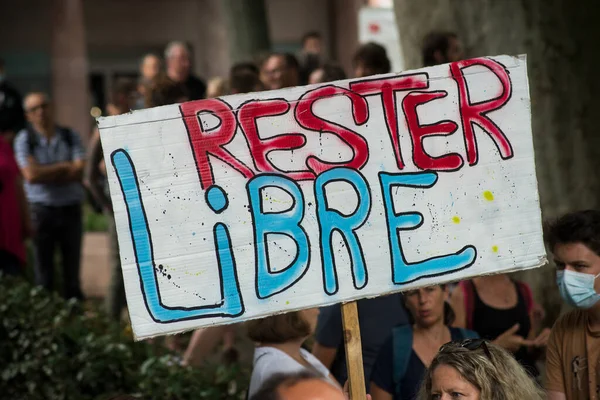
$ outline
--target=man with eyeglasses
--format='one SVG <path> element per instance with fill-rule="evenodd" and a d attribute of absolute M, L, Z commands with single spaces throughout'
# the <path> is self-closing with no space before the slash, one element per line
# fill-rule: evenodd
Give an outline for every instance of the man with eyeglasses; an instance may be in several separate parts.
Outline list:
<path fill-rule="evenodd" d="M 276 90 L 284 88 L 293 87 L 299 85 L 299 63 L 293 55 L 286 53 L 272 53 L 264 59 L 260 66 L 260 78 L 266 90 Z"/>
<path fill-rule="evenodd" d="M 80 287 L 80 261 L 82 230 L 82 215 L 81 204 L 84 197 L 82 182 L 85 154 L 79 135 L 70 129 L 55 124 L 50 99 L 43 93 L 31 93 L 24 98 L 24 107 L 28 123 L 26 128 L 20 131 L 16 138 L 14 146 L 17 162 L 25 180 L 25 192 L 31 209 L 34 237 L 35 264 L 34 268 L 36 283 L 49 290 L 53 289 L 55 251 L 57 246 L 60 250 L 63 269 L 63 288 L 65 298 L 83 299 Z"/>
<path fill-rule="evenodd" d="M 547 345 L 546 378 L 546 386 L 549 400 L 600 400 L 600 211 L 589 210 L 567 214 L 546 226 L 545 238 L 549 248 L 553 254 L 557 270 L 557 283 L 562 299 L 575 309 L 561 317 L 554 326 Z"/>

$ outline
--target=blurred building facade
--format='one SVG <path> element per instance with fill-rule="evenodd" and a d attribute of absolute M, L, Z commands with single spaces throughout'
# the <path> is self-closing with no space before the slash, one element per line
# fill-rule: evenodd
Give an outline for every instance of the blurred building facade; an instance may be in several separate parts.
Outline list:
<path fill-rule="evenodd" d="M 106 105 L 112 83 L 118 76 L 136 77 L 141 56 L 150 52 L 161 54 L 169 40 L 183 40 L 192 47 L 195 73 L 204 78 L 226 75 L 231 62 L 223 3 L 219 0 L 20 0 L 0 0 L 0 25 L 4 33 L 0 36 L 0 56 L 5 60 L 7 77 L 22 93 L 37 90 L 49 92 L 55 101 L 57 120 L 74 126 L 86 138 L 93 124 L 89 112 L 91 105 Z M 328 57 L 338 61 L 350 72 L 351 58 L 358 42 L 357 14 L 362 5 L 388 6 L 389 0 L 265 0 L 272 49 L 294 52 L 299 49 L 302 35 L 310 30 L 322 33 Z"/>

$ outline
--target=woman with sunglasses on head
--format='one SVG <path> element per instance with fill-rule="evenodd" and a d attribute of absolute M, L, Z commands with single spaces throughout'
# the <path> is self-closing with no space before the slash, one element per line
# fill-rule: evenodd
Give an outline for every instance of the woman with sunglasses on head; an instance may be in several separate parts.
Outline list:
<path fill-rule="evenodd" d="M 310 371 L 335 385 L 339 385 L 325 366 L 309 352 L 302 347 L 303 343 L 314 333 L 319 313 L 318 308 L 304 310 L 274 315 L 261 319 L 251 320 L 246 323 L 249 337 L 256 345 L 254 356 L 253 368 L 248 393 L 250 398 L 257 392 L 264 382 L 277 373 L 294 373 L 304 371 Z"/>
<path fill-rule="evenodd" d="M 472 339 L 461 342 L 455 342 L 444 345 L 432 361 L 428 370 L 425 374 L 419 395 L 418 400 L 449 400 L 453 399 L 474 400 L 492 400 L 496 399 L 509 400 L 540 400 L 544 398 L 544 394 L 521 365 L 505 350 L 482 339 Z"/>
<path fill-rule="evenodd" d="M 450 327 L 454 319 L 454 313 L 447 301 L 449 294 L 445 284 L 411 291 L 405 294 L 405 304 L 409 312 L 410 324 L 394 328 L 390 337 L 381 348 L 371 376 L 371 385 L 370 390 L 373 400 L 383 400 L 414 399 L 426 370 L 442 345 L 448 342 L 478 337 L 476 333 L 464 329 Z"/>

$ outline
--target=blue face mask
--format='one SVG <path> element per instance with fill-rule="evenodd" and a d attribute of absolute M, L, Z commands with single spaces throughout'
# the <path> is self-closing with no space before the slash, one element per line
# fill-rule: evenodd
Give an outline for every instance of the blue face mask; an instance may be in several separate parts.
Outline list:
<path fill-rule="evenodd" d="M 557 283 L 561 296 L 566 302 L 572 306 L 583 309 L 588 309 L 592 307 L 598 302 L 600 301 L 600 294 L 596 293 L 594 286 L 595 279 L 600 278 L 600 274 L 596 276 L 589 274 L 566 270 L 557 271 Z"/>

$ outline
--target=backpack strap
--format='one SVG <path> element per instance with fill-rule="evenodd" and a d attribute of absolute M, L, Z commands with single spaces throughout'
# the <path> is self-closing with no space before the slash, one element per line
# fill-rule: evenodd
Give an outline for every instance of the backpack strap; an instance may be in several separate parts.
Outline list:
<path fill-rule="evenodd" d="M 412 325 L 402 325 L 392 329 L 393 351 L 393 379 L 395 390 L 395 394 L 398 395 L 401 393 L 401 382 L 406 373 L 412 349 L 413 339 Z"/>
<path fill-rule="evenodd" d="M 466 281 L 460 281 L 459 285 L 463 293 L 463 300 L 465 312 L 467 329 L 473 329 L 474 300 L 475 292 L 475 288 L 474 284 L 472 280 L 468 280 Z"/>
<path fill-rule="evenodd" d="M 61 137 L 61 141 L 62 139 L 67 145 L 69 152 L 69 160 L 71 161 L 73 158 L 73 146 L 74 140 L 73 136 L 74 134 L 72 130 L 66 127 L 58 126 L 57 127 L 58 132 Z"/>
<path fill-rule="evenodd" d="M 30 124 L 27 124 L 25 128 L 27 136 L 27 144 L 29 155 L 33 156 L 35 151 L 35 150 L 39 144 L 39 139 L 37 135 L 33 129 Z"/>
<path fill-rule="evenodd" d="M 525 302 L 526 308 L 529 315 L 532 311 L 533 307 L 534 300 L 533 302 L 533 297 L 531 289 L 528 284 L 524 282 L 516 281 L 516 282 L 518 289 L 522 296 Z"/>
<path fill-rule="evenodd" d="M 70 155 L 69 157 L 71 161 L 73 158 L 73 146 L 74 140 L 73 136 L 74 134 L 72 130 L 68 128 L 64 127 L 57 126 L 58 133 L 60 137 L 67 145 L 69 150 Z M 39 145 L 39 139 L 37 134 L 31 125 L 27 124 L 26 128 L 27 136 L 27 142 L 28 150 L 30 155 L 34 155 L 35 150 Z"/>

